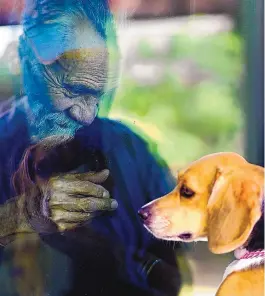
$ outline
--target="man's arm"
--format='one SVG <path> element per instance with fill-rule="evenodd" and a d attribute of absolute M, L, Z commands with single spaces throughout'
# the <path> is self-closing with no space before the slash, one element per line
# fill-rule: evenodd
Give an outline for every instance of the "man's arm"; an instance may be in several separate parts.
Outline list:
<path fill-rule="evenodd" d="M 8 201 L 4 204 L 0 206 L 0 245 L 4 246 L 13 240 L 14 240 L 15 236 L 20 234 L 27 233 L 33 233 L 34 231 L 28 222 L 24 208 L 25 202 L 25 196 L 20 196 L 13 198 Z"/>
<path fill-rule="evenodd" d="M 5 245 L 13 240 L 17 235 L 32 233 L 44 234 L 67 230 L 75 228 L 82 223 L 91 220 L 94 216 L 94 212 L 101 211 L 111 211 L 117 209 L 117 202 L 109 197 L 109 193 L 100 185 L 108 176 L 108 170 L 104 170 L 98 173 L 92 172 L 81 174 L 68 174 L 50 178 L 44 188 L 40 188 L 34 185 L 23 194 L 9 200 L 0 207 L 0 244 Z M 87 198 L 83 197 L 72 197 L 80 195 L 80 191 L 83 195 L 87 193 Z"/>

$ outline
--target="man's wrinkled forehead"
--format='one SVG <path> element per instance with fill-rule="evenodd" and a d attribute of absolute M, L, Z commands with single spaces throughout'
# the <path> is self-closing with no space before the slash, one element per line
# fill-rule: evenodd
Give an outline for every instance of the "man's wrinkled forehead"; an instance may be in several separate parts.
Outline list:
<path fill-rule="evenodd" d="M 102 47 L 88 48 L 84 48 L 68 51 L 65 52 L 61 55 L 60 60 L 65 59 L 70 61 L 73 60 L 77 60 L 85 62 L 89 59 L 92 59 L 96 57 L 105 55 L 106 53 L 106 49 L 103 45 Z"/>
<path fill-rule="evenodd" d="M 92 49 L 80 49 L 66 52 L 60 56 L 56 65 L 60 65 L 64 72 L 64 79 L 65 83 L 74 81 L 76 82 L 78 81 L 89 80 L 93 74 L 93 85 L 104 86 L 108 77 L 108 54 L 105 48 L 96 48 Z"/>
<path fill-rule="evenodd" d="M 56 27 L 50 29 L 50 31 L 44 32 L 34 36 L 26 35 L 31 46 L 39 60 L 44 64 L 49 64 L 56 60 L 64 53 L 78 50 L 79 52 L 83 52 L 83 50 L 86 50 L 86 57 L 89 51 L 90 56 L 106 47 L 104 39 L 98 34 L 91 23 L 90 24 L 88 20 L 82 24 L 81 22 L 77 23 L 73 18 L 72 20 L 73 25 L 64 26 L 63 30 L 60 28 L 56 29 Z M 81 53 L 80 58 L 85 57 Z M 70 19 L 68 21 L 70 24 Z"/>
<path fill-rule="evenodd" d="M 63 53 L 81 49 L 88 49 L 91 53 L 100 49 L 106 47 L 106 41 L 95 23 L 90 19 L 88 17 L 83 7 L 79 5 L 71 6 L 69 1 L 66 1 L 69 6 L 64 5 L 62 9 L 58 12 L 57 5 L 55 12 L 52 3 L 58 1 L 52 0 L 51 1 L 45 0 L 29 0 L 35 3 L 25 10 L 23 25 L 24 30 L 24 34 L 27 38 L 29 43 L 39 60 L 44 64 L 49 64 L 59 58 Z M 42 3 L 41 9 L 38 9 L 38 4 Z M 106 18 L 107 17 L 103 17 L 102 22 L 106 22 Z M 98 14 L 98 18 L 102 17 Z M 59 3 L 65 2 L 63 0 Z M 93 1 L 89 4 L 91 5 Z"/>

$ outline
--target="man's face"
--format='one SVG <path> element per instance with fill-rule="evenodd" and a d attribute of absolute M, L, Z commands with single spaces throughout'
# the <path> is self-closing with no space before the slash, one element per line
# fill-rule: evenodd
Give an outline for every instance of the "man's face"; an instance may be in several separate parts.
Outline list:
<path fill-rule="evenodd" d="M 69 118 L 80 124 L 85 125 L 91 124 L 97 114 L 100 98 L 105 92 L 108 79 L 108 53 L 106 47 L 103 45 L 96 48 L 76 50 L 64 53 L 61 57 L 50 65 L 45 66 L 44 77 L 45 82 L 47 85 L 47 91 L 49 96 L 56 111 L 64 112 Z"/>
<path fill-rule="evenodd" d="M 92 25 L 86 25 L 82 24 L 82 34 L 80 34 L 80 27 L 76 27 L 76 37 L 73 41 L 78 49 L 67 50 L 53 60 L 44 62 L 36 55 L 42 65 L 39 75 L 41 83 L 40 83 L 42 91 L 39 94 L 39 98 L 35 96 L 32 101 L 29 97 L 30 108 L 34 116 L 34 119 L 31 126 L 34 126 L 32 135 L 36 140 L 53 135 L 63 135 L 73 136 L 78 128 L 84 125 L 90 125 L 96 117 L 100 100 L 103 95 L 105 96 L 112 92 L 116 85 L 117 71 L 110 71 L 109 49 L 105 41 L 95 29 Z M 79 35 L 82 35 L 82 40 L 77 40 Z M 117 66 L 118 61 L 116 58 L 115 62 Z M 111 79 L 114 83 L 109 83 Z"/>

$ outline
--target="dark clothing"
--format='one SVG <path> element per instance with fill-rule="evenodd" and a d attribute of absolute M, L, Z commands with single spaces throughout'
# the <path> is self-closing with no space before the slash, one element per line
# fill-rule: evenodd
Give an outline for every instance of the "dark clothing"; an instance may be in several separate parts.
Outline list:
<path fill-rule="evenodd" d="M 110 192 L 112 197 L 118 201 L 118 209 L 113 212 L 104 214 L 94 218 L 88 227 L 84 226 L 64 234 L 43 235 L 43 244 L 44 252 L 41 260 L 46 261 L 45 248 L 48 248 L 52 258 L 52 266 L 46 274 L 47 290 L 47 295 L 51 296 L 64 295 L 122 295 L 138 295 L 152 293 L 147 283 L 146 275 L 142 271 L 142 265 L 150 254 L 154 256 L 152 249 L 160 245 L 163 249 L 162 243 L 155 239 L 144 229 L 137 215 L 138 209 L 146 203 L 171 191 L 175 187 L 175 182 L 166 166 L 158 163 L 148 150 L 146 143 L 124 125 L 115 121 L 97 118 L 90 126 L 80 129 L 76 134 L 74 140 L 79 148 L 74 152 L 81 163 L 85 164 L 85 170 L 100 170 L 106 168 L 110 170 L 111 177 L 107 181 L 105 186 Z M 27 131 L 27 124 L 25 112 L 25 105 L 23 104 L 0 118 L 0 185 L 1 191 L 0 200 L 2 204 L 7 200 L 16 195 L 10 181 L 16 170 L 26 148 L 31 144 Z M 173 254 L 168 247 L 167 252 Z M 91 152 L 89 157 L 87 152 Z"/>

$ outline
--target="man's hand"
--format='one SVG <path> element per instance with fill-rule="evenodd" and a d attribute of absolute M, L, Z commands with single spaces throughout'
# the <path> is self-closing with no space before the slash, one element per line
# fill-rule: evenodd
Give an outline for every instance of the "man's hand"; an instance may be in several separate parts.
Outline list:
<path fill-rule="evenodd" d="M 116 200 L 111 199 L 108 191 L 100 185 L 102 183 L 109 177 L 109 170 L 104 170 L 97 173 L 69 174 L 63 175 L 51 178 L 48 183 L 42 186 L 41 190 L 43 195 L 43 199 L 41 209 L 43 215 L 50 218 L 57 226 L 60 231 L 62 231 L 74 228 L 80 224 L 87 221 L 92 218 L 95 213 L 101 211 L 111 211 L 117 209 L 117 204 Z"/>
<path fill-rule="evenodd" d="M 100 185 L 102 183 L 109 177 L 109 170 L 104 170 L 98 173 L 93 172 L 78 174 L 62 174 L 56 177 L 52 177 L 46 182 L 37 182 L 38 186 L 38 190 L 37 191 L 33 189 L 26 198 L 26 210 L 29 222 L 35 231 L 42 233 L 48 233 L 56 231 L 56 230 L 63 231 L 72 229 L 94 217 L 98 212 L 115 210 L 118 205 L 116 200 L 110 198 L 109 193 L 106 189 Z"/>

